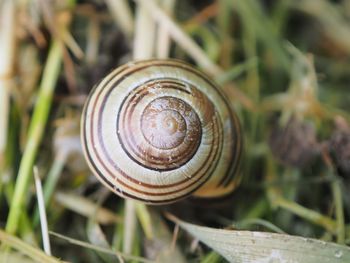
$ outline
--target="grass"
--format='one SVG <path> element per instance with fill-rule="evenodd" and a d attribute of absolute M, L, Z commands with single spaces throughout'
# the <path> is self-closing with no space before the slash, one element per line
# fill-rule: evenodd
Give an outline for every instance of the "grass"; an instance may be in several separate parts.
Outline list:
<path fill-rule="evenodd" d="M 0 256 L 15 256 L 16 251 L 28 256 L 29 261 L 58 262 L 57 258 L 71 262 L 121 261 L 144 262 L 168 260 L 198 262 L 222 262 L 223 258 L 187 235 L 164 216 L 165 210 L 184 220 L 212 227 L 232 227 L 240 229 L 276 232 L 315 238 L 348 246 L 350 242 L 349 150 L 350 146 L 350 93 L 348 88 L 350 68 L 350 25 L 347 19 L 350 14 L 350 1 L 311 0 L 291 1 L 243 1 L 213 0 L 201 1 L 167 0 L 102 1 L 98 6 L 95 1 L 61 1 L 49 6 L 44 2 L 2 0 L 0 6 L 0 32 L 0 52 L 2 59 L 0 66 L 0 216 Z M 122 199 L 110 193 L 95 181 L 83 158 L 79 138 L 79 120 L 85 98 L 93 86 L 116 66 L 134 59 L 143 59 L 153 57 L 183 59 L 203 70 L 219 83 L 239 117 L 243 127 L 245 143 L 245 154 L 242 164 L 243 179 L 240 187 L 228 198 L 220 202 L 210 201 L 204 206 L 192 200 L 168 206 L 152 207 Z M 56 232 L 48 237 L 53 256 L 45 255 L 41 246 L 41 234 L 33 176 L 33 166 L 38 167 L 38 173 L 41 177 L 49 231 Z M 35 65 L 40 65 L 40 78 L 33 73 Z M 24 55 L 26 49 L 35 50 L 30 57 Z"/>

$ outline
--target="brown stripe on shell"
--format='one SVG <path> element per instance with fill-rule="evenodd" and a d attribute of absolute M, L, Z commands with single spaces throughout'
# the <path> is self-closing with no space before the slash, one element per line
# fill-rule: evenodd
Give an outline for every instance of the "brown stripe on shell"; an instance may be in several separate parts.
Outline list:
<path fill-rule="evenodd" d="M 165 195 L 171 193 L 180 192 L 184 189 L 188 188 L 196 182 L 194 179 L 202 168 L 207 164 L 212 164 L 213 158 L 209 158 L 212 156 L 214 157 L 218 155 L 217 154 L 219 147 L 216 147 L 217 150 L 215 152 L 211 149 L 216 145 L 220 145 L 215 142 L 210 142 L 211 148 L 209 152 L 213 154 L 208 155 L 207 159 L 203 161 L 204 166 L 199 167 L 197 171 L 190 176 L 184 177 L 184 180 L 173 184 L 161 185 L 163 186 L 157 185 L 151 185 L 143 183 L 142 182 L 142 186 L 146 186 L 150 188 L 168 188 L 174 186 L 178 186 L 185 183 L 189 180 L 194 180 L 189 186 L 187 185 L 180 189 L 176 189 L 176 190 L 172 192 L 158 193 L 152 193 L 140 191 L 127 185 L 123 183 L 124 186 L 135 191 L 140 193 L 158 196 Z M 107 151 L 103 143 L 101 136 L 101 132 L 99 130 L 98 135 L 100 143 L 101 141 L 102 148 L 104 153 L 111 162 L 111 164 L 115 164 L 112 160 L 108 155 Z M 118 179 L 107 167 L 102 161 L 97 154 L 97 156 L 101 164 L 104 168 L 114 180 Z M 212 172 L 209 173 L 208 170 L 212 167 L 209 165 L 207 169 L 199 175 L 198 181 L 200 181 L 202 177 L 207 176 L 205 177 L 209 178 Z M 122 175 L 131 181 L 134 181 L 134 179 L 128 176 L 118 168 L 121 175 Z M 217 130 L 212 133 L 219 135 L 220 134 Z M 215 165 L 212 170 L 214 171 L 217 164 L 215 161 Z M 216 127 L 219 125 L 214 125 L 212 126 Z M 94 146 L 94 140 L 92 140 L 93 144 Z M 135 181 L 139 184 L 141 182 Z M 93 134 L 92 130 L 90 134 Z M 99 124 L 99 129 L 101 126 Z M 100 175 L 103 176 L 101 172 Z"/>
<path fill-rule="evenodd" d="M 101 144 L 103 152 L 106 157 L 108 162 L 117 169 L 120 174 L 127 179 L 136 184 L 138 184 L 142 182 L 140 182 L 129 176 L 118 167 L 113 161 L 108 154 L 102 140 L 101 135 L 101 130 L 100 130 L 102 126 L 101 122 L 102 120 L 102 113 L 101 111 L 106 102 L 106 98 L 109 96 L 105 96 L 103 99 L 102 105 L 99 110 L 98 127 L 99 131 L 98 134 L 98 138 Z M 182 181 L 171 184 L 163 185 L 158 185 L 142 183 L 142 185 L 151 188 L 167 188 L 181 185 L 181 184 L 185 183 L 190 179 L 193 177 L 185 177 Z M 97 153 L 96 156 L 98 156 L 99 161 L 104 168 L 115 181 L 116 177 L 107 167 L 103 162 L 101 158 L 100 159 Z M 95 113 L 95 109 L 98 99 L 102 92 L 102 89 L 101 89 L 95 100 L 95 102 L 93 108 L 93 116 Z M 107 94 L 109 94 L 112 90 L 118 83 L 113 83 L 113 87 L 109 90 Z M 200 182 L 200 178 L 206 174 L 204 174 L 198 179 Z M 127 77 L 123 74 L 123 78 Z M 94 120 L 94 116 L 90 119 Z M 177 190 L 180 192 L 182 189 Z M 93 131 L 91 131 L 91 134 L 93 134 Z M 93 140 L 93 144 L 94 146 L 94 142 Z M 185 185 L 184 190 L 186 187 Z M 94 138 L 94 136 L 91 137 Z"/>
<path fill-rule="evenodd" d="M 156 66 L 165 66 L 169 67 L 174 66 L 188 71 L 204 79 L 217 93 L 223 100 L 228 105 L 225 98 L 210 80 L 200 72 L 192 69 L 185 64 L 179 62 L 169 61 L 143 61 L 135 63 L 136 69 L 130 69 L 129 64 L 118 70 L 113 72 L 113 76 L 108 76 L 109 80 L 105 82 L 103 86 L 109 85 L 111 81 L 114 83 L 106 93 L 107 96 L 115 87 L 117 82 L 115 78 L 124 78 L 136 71 L 149 67 Z M 214 154 L 209 154 L 206 161 L 202 167 L 197 172 L 205 169 L 201 178 L 208 172 L 210 174 L 214 172 L 219 160 L 218 157 L 217 152 L 222 152 L 223 142 L 223 136 L 216 139 L 214 135 L 213 141 L 220 139 L 213 152 L 213 146 L 212 144 L 210 153 L 216 153 Z M 106 185 L 107 183 L 111 189 L 113 184 L 110 184 L 110 180 L 107 179 L 96 166 L 93 161 L 89 151 L 90 150 L 94 151 L 95 156 L 99 159 L 98 152 L 95 151 L 94 147 L 90 148 L 87 144 L 86 132 L 83 126 L 83 134 L 84 148 L 90 162 L 98 176 Z M 162 195 L 167 193 L 151 193 L 137 189 L 128 185 L 113 174 L 101 160 L 99 160 L 101 165 L 109 174 L 109 178 L 124 186 L 137 193 L 157 196 Z M 165 188 L 179 185 L 179 182 L 162 186 L 143 183 L 127 175 L 110 159 L 108 162 L 124 177 L 135 184 L 142 183 L 142 186 L 146 186 L 152 188 Z M 241 153 L 242 145 L 239 139 L 239 128 L 232 127 L 233 134 L 235 147 L 233 147 L 231 154 L 234 160 L 233 163 L 237 163 L 240 157 L 235 154 Z M 97 96 L 95 96 L 94 106 L 92 110 L 93 117 L 96 115 L 96 104 L 103 89 L 101 82 L 100 85 L 95 86 L 95 90 L 100 89 Z M 124 195 L 147 202 L 162 203 L 162 200 L 145 200 L 139 196 L 135 196 L 127 192 L 123 191 L 122 195 Z M 182 198 L 182 195 L 164 200 L 167 202 L 177 199 Z M 231 176 L 225 175 L 221 182 L 226 182 Z M 180 189 L 176 189 L 172 192 L 168 192 L 167 194 L 179 193 Z M 103 152 L 110 158 L 105 147 L 102 147 Z M 101 105 L 103 107 L 106 102 L 106 98 L 103 98 Z M 92 141 L 94 132 L 91 125 L 90 133 L 92 136 Z M 103 143 L 100 133 L 97 139 Z M 101 108 L 97 117 L 102 117 Z M 236 117 L 231 118 L 235 124 L 237 121 Z M 91 119 L 91 124 L 95 123 L 95 117 Z M 219 126 L 222 125 L 220 118 L 216 118 L 216 121 L 220 121 Z M 216 165 L 205 165 L 213 161 Z M 189 191 L 191 192 L 195 191 L 199 185 Z M 235 167 L 228 167 L 229 169 L 234 171 Z M 92 97 L 92 94 L 88 100 L 89 104 Z M 201 184 L 209 178 L 208 175 Z M 190 186 L 194 185 L 196 182 L 191 182 Z M 184 181 L 190 180 L 187 177 Z M 228 112 L 232 115 L 229 109 Z M 86 123 L 83 120 L 83 125 Z M 100 132 L 101 127 L 98 128 Z M 187 193 L 180 193 L 183 194 L 189 194 Z M 217 125 L 215 127 L 219 129 Z M 113 186 L 113 190 L 116 192 Z M 100 119 L 98 121 L 99 124 Z"/>
<path fill-rule="evenodd" d="M 135 92 L 131 99 L 125 98 L 121 105 L 121 109 L 118 113 L 118 118 L 117 123 L 120 123 L 119 119 L 122 114 L 122 123 L 126 123 L 127 125 L 124 124 L 127 128 L 131 122 L 131 116 L 136 104 L 140 102 L 145 95 L 144 92 L 147 93 L 147 90 L 142 90 L 144 89 L 139 90 L 136 87 Z M 134 137 L 131 133 L 131 136 L 127 137 L 127 141 L 126 142 L 136 155 L 141 159 L 143 159 L 142 155 L 136 153 L 142 153 L 143 149 L 141 149 L 135 142 Z M 154 162 L 150 161 L 150 164 L 158 164 L 162 162 L 166 162 L 168 160 L 160 157 L 154 156 L 153 157 Z M 187 156 L 182 156 L 176 157 L 172 157 L 174 162 L 178 162 L 178 158 L 184 158 Z M 170 88 L 171 89 L 180 90 L 175 87 L 171 86 L 165 86 L 164 89 Z M 138 163 L 146 168 L 153 169 L 145 165 L 138 161 Z M 122 146 L 126 152 L 128 152 L 125 146 L 122 143 Z M 151 82 L 159 82 L 159 80 L 152 80 Z M 173 170 L 171 169 L 158 169 L 161 170 Z M 136 101 L 133 101 L 133 98 L 136 98 Z M 118 126 L 117 128 L 118 132 L 120 129 Z M 133 159 L 132 155 L 129 157 Z M 123 108 L 126 103 L 125 109 Z M 146 85 L 145 83 L 141 85 Z M 118 138 L 122 141 L 120 137 Z M 153 170 L 158 170 L 157 168 Z M 131 131 L 129 128 L 129 132 Z M 185 92 L 189 93 L 188 91 Z M 136 147 L 137 149 L 133 148 Z M 175 169 L 176 167 L 172 168 Z M 162 85 L 162 83 L 159 84 Z M 124 113 L 127 112 L 127 114 Z M 119 132 L 118 135 L 119 137 Z"/>
<path fill-rule="evenodd" d="M 230 171 L 226 174 L 219 183 L 218 186 L 228 186 L 234 177 L 237 176 L 237 173 L 239 169 L 239 164 L 240 158 L 242 154 L 242 147 L 241 130 L 239 122 L 237 117 L 230 112 L 230 116 L 232 129 L 233 133 L 233 138 L 234 144 L 232 145 L 231 158 L 233 158 L 233 163 L 230 167 Z"/>

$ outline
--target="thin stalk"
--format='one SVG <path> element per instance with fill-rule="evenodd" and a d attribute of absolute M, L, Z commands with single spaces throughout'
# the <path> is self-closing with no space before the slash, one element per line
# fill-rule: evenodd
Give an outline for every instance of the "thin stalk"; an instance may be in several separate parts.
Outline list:
<path fill-rule="evenodd" d="M 346 243 L 345 242 L 345 231 L 344 212 L 342 194 L 339 181 L 338 180 L 334 180 L 331 185 L 335 207 L 335 212 L 337 228 L 337 243 L 342 244 Z"/>
<path fill-rule="evenodd" d="M 222 74 L 216 77 L 215 79 L 218 84 L 223 85 L 229 82 L 234 80 L 239 77 L 247 71 L 251 70 L 253 68 L 257 67 L 258 63 L 258 61 L 257 57 L 252 57 L 241 63 L 237 63 Z"/>
<path fill-rule="evenodd" d="M 317 225 L 319 225 L 323 227 L 333 234 L 336 234 L 337 230 L 337 225 L 335 221 L 330 218 L 310 209 L 304 207 L 292 201 L 287 200 L 282 197 L 278 197 L 274 202 L 274 204 L 295 214 Z"/>
<path fill-rule="evenodd" d="M 33 166 L 38 150 L 40 143 L 42 139 L 46 124 L 51 106 L 54 89 L 60 72 L 60 68 L 62 60 L 62 49 L 58 41 L 54 40 L 51 46 L 46 64 L 44 69 L 42 81 L 40 85 L 38 99 L 31 121 L 28 134 L 28 140 L 20 164 L 18 176 L 16 182 L 14 196 L 11 205 L 6 227 L 6 231 L 11 234 L 16 233 L 21 212 L 24 208 L 24 203 L 26 195 L 28 192 L 28 187 L 31 176 Z"/>
<path fill-rule="evenodd" d="M 107 6 L 110 11 L 112 16 L 116 23 L 120 28 L 126 36 L 131 37 L 133 32 L 134 24 L 134 23 L 131 10 L 129 5 L 127 1 L 125 0 L 105 0 Z"/>
<path fill-rule="evenodd" d="M 93 15 L 90 19 L 88 26 L 87 33 L 87 40 L 85 53 L 86 55 L 86 62 L 89 66 L 93 66 L 97 61 L 99 52 L 99 42 L 101 38 L 101 36 L 100 21 L 94 16 Z"/>
<path fill-rule="evenodd" d="M 113 235 L 112 246 L 113 249 L 118 251 L 122 250 L 122 246 L 124 233 L 124 221 L 122 221 L 120 222 L 115 224 L 115 227 Z M 120 208 L 119 206 L 117 213 L 120 217 L 125 218 L 124 213 L 125 215 L 125 201 Z"/>
<path fill-rule="evenodd" d="M 121 218 L 113 212 L 108 209 L 99 206 L 99 205 L 88 199 L 79 195 L 70 193 L 57 191 L 54 196 L 55 202 L 68 209 L 88 218 L 94 217 L 97 223 L 102 224 L 112 224 L 120 222 Z"/>
<path fill-rule="evenodd" d="M 34 246 L 37 246 L 37 240 L 33 230 L 30 218 L 26 211 L 23 211 L 21 214 L 20 222 L 18 231 L 20 236 L 24 240 L 28 243 Z M 5 188 L 4 189 L 4 194 L 6 198 L 6 200 L 8 204 L 12 203 L 14 190 L 14 182 L 10 181 L 11 182 L 7 183 Z"/>
<path fill-rule="evenodd" d="M 2 230 L 0 230 L 0 239 L 1 243 L 13 248 L 17 250 L 31 258 L 36 262 L 51 263 L 57 263 L 62 262 L 60 263 L 64 262 L 51 256 L 46 255 L 44 252 L 30 245 L 16 237 L 7 233 Z"/>
<path fill-rule="evenodd" d="M 324 162 L 326 163 L 328 167 L 328 171 L 327 175 L 333 178 L 331 185 L 331 189 L 335 206 L 335 214 L 337 229 L 336 234 L 337 238 L 337 242 L 341 244 L 345 244 L 346 234 L 345 226 L 344 209 L 343 201 L 342 196 L 341 183 L 339 179 L 336 175 L 336 173 L 330 158 L 326 152 L 324 152 L 323 155 Z"/>
<path fill-rule="evenodd" d="M 218 0 L 218 15 L 216 17 L 218 32 L 220 39 L 221 44 L 220 53 L 220 65 L 226 69 L 230 67 L 234 64 L 232 60 L 234 59 L 232 54 L 234 47 L 233 43 L 234 43 L 233 39 L 230 35 L 230 30 L 232 29 L 233 19 L 232 12 L 230 8 L 230 3 L 226 0 Z"/>
<path fill-rule="evenodd" d="M 37 198 L 40 216 L 41 228 L 43 244 L 43 247 L 46 254 L 51 255 L 51 249 L 48 231 L 48 227 L 46 214 L 44 201 L 43 194 L 42 186 L 39 175 L 37 167 L 34 167 L 34 175 Z"/>
<path fill-rule="evenodd" d="M 234 1 L 230 1 L 232 8 L 237 10 L 239 14 L 244 22 L 249 24 L 248 26 L 254 31 L 258 39 L 260 39 L 265 45 L 274 54 L 276 59 L 283 68 L 289 73 L 290 67 L 290 62 L 286 52 L 281 44 L 280 37 L 276 35 L 273 29 L 273 25 L 271 19 L 265 15 L 262 9 L 261 5 L 259 1 L 254 1 L 250 0 L 242 1 L 236 0 Z"/>
<path fill-rule="evenodd" d="M 151 15 L 154 20 L 160 25 L 166 27 L 171 36 L 191 57 L 204 69 L 209 73 L 213 75 L 217 75 L 222 73 L 222 69 L 210 60 L 203 50 L 199 47 L 197 43 L 188 36 L 168 15 L 158 6 L 154 0 L 135 0 L 135 2 L 143 6 Z"/>
<path fill-rule="evenodd" d="M 270 201 L 270 205 L 275 208 L 279 207 L 283 209 L 287 210 L 296 215 L 315 224 L 323 227 L 331 233 L 336 235 L 338 230 L 337 227 L 337 222 L 331 218 L 327 216 L 321 214 L 315 211 L 300 205 L 295 202 L 285 199 L 282 195 L 279 189 L 273 186 L 269 186 L 267 190 L 268 197 Z M 270 182 L 276 179 L 276 170 L 275 172 L 276 167 L 274 166 L 271 158 L 269 158 L 268 166 L 267 171 L 267 176 L 266 181 Z M 345 232 L 349 235 L 350 233 L 350 229 L 346 229 Z"/>
<path fill-rule="evenodd" d="M 59 178 L 65 165 L 67 157 L 67 153 L 58 153 L 53 162 L 44 185 L 44 197 L 45 207 L 47 207 L 51 199 Z M 39 211 L 37 208 L 34 213 L 33 222 L 33 223 L 34 228 L 37 224 L 39 220 Z"/>
<path fill-rule="evenodd" d="M 144 232 L 147 239 L 153 239 L 154 237 L 154 235 L 152 227 L 152 221 L 151 216 L 147 208 L 147 206 L 142 203 L 137 203 L 135 204 L 136 212 L 137 216 L 140 222 Z"/>
<path fill-rule="evenodd" d="M 0 2 L 0 72 L 0 140 L 0 169 L 2 170 L 4 166 L 5 151 L 7 142 L 8 126 L 9 116 L 10 98 L 9 92 L 12 81 L 11 82 L 12 73 L 13 75 L 14 58 L 16 43 L 15 44 L 16 36 L 16 30 L 15 7 L 16 1 L 11 0 L 8 0 Z"/>
<path fill-rule="evenodd" d="M 169 57 L 171 42 L 170 36 L 167 28 L 161 24 L 159 26 L 157 37 L 157 43 L 156 54 L 157 58 L 167 58 Z M 164 0 L 160 3 L 162 6 L 164 11 L 170 16 L 173 14 L 175 4 L 175 0 Z"/>
<path fill-rule="evenodd" d="M 156 25 L 150 14 L 144 5 L 137 5 L 136 18 L 135 28 L 134 45 L 133 56 L 135 60 L 142 59 L 148 59 L 153 57 L 154 51 L 154 41 L 156 30 Z"/>
<path fill-rule="evenodd" d="M 127 254 L 131 254 L 133 246 L 134 240 L 134 236 L 136 228 L 135 204 L 134 200 L 127 199 L 125 202 L 125 210 L 124 225 L 125 231 L 124 229 L 123 244 L 123 253 Z"/>
<path fill-rule="evenodd" d="M 128 260 L 135 260 L 139 262 L 152 263 L 154 263 L 154 261 L 149 260 L 145 258 L 134 256 L 119 252 L 120 251 L 115 251 L 101 247 L 90 244 L 76 239 L 70 238 L 60 234 L 54 232 L 50 232 L 50 234 L 54 236 L 64 240 L 72 244 L 79 246 L 96 251 L 112 255 L 115 255 L 121 258 Z"/>

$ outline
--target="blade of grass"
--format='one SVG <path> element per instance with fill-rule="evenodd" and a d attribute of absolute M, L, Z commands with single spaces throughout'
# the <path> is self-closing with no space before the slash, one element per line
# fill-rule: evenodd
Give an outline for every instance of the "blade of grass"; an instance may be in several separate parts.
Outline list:
<path fill-rule="evenodd" d="M 262 9 L 260 2 L 248 0 L 244 1 L 235 0 L 237 1 L 231 1 L 232 8 L 237 9 L 238 12 L 245 24 L 251 28 L 255 33 L 258 38 L 265 44 L 267 48 L 273 52 L 274 56 L 280 65 L 288 72 L 290 64 L 287 54 L 283 48 L 280 40 L 275 33 L 273 29 L 272 21 L 265 15 Z"/>
<path fill-rule="evenodd" d="M 72 244 L 80 246 L 86 248 L 94 250 L 100 252 L 112 255 L 115 255 L 122 258 L 129 260 L 135 260 L 141 262 L 149 263 L 153 263 L 153 261 L 140 257 L 130 255 L 116 251 L 111 250 L 97 246 L 92 245 L 88 243 L 82 241 L 67 237 L 57 233 L 53 232 L 50 231 L 50 234 L 57 237 L 67 241 Z"/>
<path fill-rule="evenodd" d="M 310 263 L 327 262 L 349 262 L 350 258 L 350 248 L 342 245 L 310 238 L 265 232 L 228 230 L 218 229 L 200 226 L 188 223 L 178 219 L 168 214 L 168 218 L 177 224 L 202 242 L 218 252 L 230 262 L 306 262 Z"/>
<path fill-rule="evenodd" d="M 341 48 L 345 50 L 349 55 L 350 51 L 350 39 L 349 34 L 350 26 L 347 19 L 339 5 L 330 1 L 322 0 L 304 0 L 300 1 L 289 1 L 290 8 L 303 12 L 312 16 L 320 23 L 323 28 L 323 34 L 327 35 L 330 38 Z"/>
<path fill-rule="evenodd" d="M 134 25 L 134 23 L 132 15 L 129 4 L 126 0 L 117 0 L 119 1 L 111 0 L 105 0 L 105 1 L 110 11 L 112 16 L 116 23 L 127 36 L 130 37 L 132 36 Z"/>
<path fill-rule="evenodd" d="M 111 246 L 113 249 L 118 251 L 122 250 L 122 245 L 124 233 L 124 221 L 122 221 L 120 222 L 115 224 L 115 227 L 113 233 L 112 245 Z M 125 202 L 123 202 L 121 206 L 121 207 L 118 208 L 117 213 L 117 214 L 123 218 L 124 218 L 125 210 Z"/>
<path fill-rule="evenodd" d="M 47 217 L 46 216 L 45 205 L 43 195 L 42 185 L 40 179 L 38 170 L 36 166 L 34 168 L 34 177 L 38 203 L 40 218 L 42 236 L 42 240 L 45 253 L 49 255 L 51 255 L 51 249 L 48 231 Z"/>
<path fill-rule="evenodd" d="M 58 153 L 55 157 L 54 161 L 51 167 L 47 176 L 47 178 L 44 185 L 44 197 L 45 207 L 47 207 L 50 202 L 59 178 L 66 162 L 67 156 L 67 154 L 63 153 L 64 154 Z M 34 213 L 33 222 L 33 226 L 36 226 L 39 220 L 39 211 L 37 208 Z"/>
<path fill-rule="evenodd" d="M 279 188 L 275 186 L 271 185 L 267 189 L 267 194 L 270 201 L 271 206 L 276 208 L 279 207 L 288 211 L 306 220 L 311 222 L 316 225 L 322 226 L 328 231 L 333 234 L 337 234 L 338 229 L 337 228 L 337 222 L 331 218 L 311 209 L 305 207 L 293 201 L 288 200 L 282 196 Z M 277 178 L 275 169 L 277 169 L 270 158 L 267 166 L 267 182 L 272 181 Z M 349 229 L 346 229 L 345 233 L 350 234 Z"/>
<path fill-rule="evenodd" d="M 124 226 L 123 247 L 123 252 L 129 255 L 132 251 L 132 249 L 135 237 L 134 235 L 137 227 L 136 222 L 135 206 L 135 202 L 133 200 L 127 199 L 125 202 L 125 209 Z"/>
<path fill-rule="evenodd" d="M 101 224 L 109 224 L 121 222 L 121 218 L 113 212 L 105 208 L 101 207 L 97 204 L 93 202 L 88 199 L 76 194 L 73 194 L 57 191 L 54 196 L 55 201 L 66 208 L 86 217 L 94 217 L 97 222 Z"/>
<path fill-rule="evenodd" d="M 217 76 L 216 79 L 217 82 L 222 85 L 235 79 L 247 71 L 255 67 L 257 67 L 258 63 L 258 58 L 256 57 L 252 57 L 241 63 L 237 64 L 226 71 L 222 74 Z"/>
<path fill-rule="evenodd" d="M 231 4 L 226 0 L 217 0 L 218 8 L 218 15 L 216 16 L 217 26 L 219 36 L 221 44 L 220 53 L 220 64 L 223 68 L 228 69 L 226 68 L 232 67 L 234 58 L 233 53 L 235 49 L 235 44 L 234 46 L 235 41 L 231 35 L 233 20 L 232 12 L 230 6 Z"/>
<path fill-rule="evenodd" d="M 35 160 L 40 143 L 41 142 L 51 106 L 54 89 L 59 75 L 62 58 L 62 50 L 59 42 L 54 40 L 50 48 L 47 62 L 44 69 L 42 81 L 40 85 L 38 98 L 31 121 L 28 133 L 28 139 L 21 162 L 16 183 L 14 195 L 6 225 L 6 231 L 12 234 L 16 233 L 21 212 L 23 208 L 26 194 L 28 193 L 28 187 L 31 176 L 33 164 Z"/>
<path fill-rule="evenodd" d="M 287 200 L 283 197 L 279 197 L 274 199 L 274 204 L 295 214 L 315 224 L 322 226 L 326 229 L 332 233 L 336 233 L 337 229 L 336 224 L 336 222 L 330 218 L 310 209 L 304 207 L 292 201 Z"/>
<path fill-rule="evenodd" d="M 163 26 L 160 24 L 159 26 L 156 43 L 157 45 L 156 52 L 156 56 L 159 58 L 167 58 L 169 57 L 171 42 L 167 28 Z M 162 6 L 164 11 L 170 16 L 172 15 L 174 10 L 175 4 L 175 0 L 165 0 L 160 3 Z"/>
<path fill-rule="evenodd" d="M 152 220 L 150 214 L 146 205 L 140 202 L 135 204 L 135 208 L 137 216 L 139 220 L 144 232 L 147 239 L 153 239 L 154 236 L 152 226 Z"/>
<path fill-rule="evenodd" d="M 17 262 L 24 263 L 35 263 L 37 262 L 30 258 L 29 258 L 24 255 L 23 255 L 18 252 L 1 252 L 0 250 L 0 262 L 6 262 L 19 263 Z"/>
<path fill-rule="evenodd" d="M 37 262 L 50 263 L 52 263 L 65 262 L 48 255 L 47 255 L 42 251 L 24 242 L 18 238 L 14 236 L 7 233 L 0 229 L 0 240 L 2 244 L 6 245 L 15 249 L 35 260 Z"/>
<path fill-rule="evenodd" d="M 332 192 L 335 205 L 335 211 L 337 227 L 337 242 L 341 244 L 345 244 L 345 226 L 344 211 L 342 198 L 342 194 L 340 184 L 338 180 L 334 180 L 331 185 Z"/>
<path fill-rule="evenodd" d="M 166 27 L 171 36 L 191 57 L 204 69 L 211 74 L 214 75 L 220 74 L 223 70 L 211 61 L 203 51 L 179 26 L 158 6 L 155 1 L 151 0 L 133 0 L 137 3 L 141 5 L 151 14 L 153 19 L 160 25 Z"/>
<path fill-rule="evenodd" d="M 134 40 L 133 45 L 134 50 L 133 51 L 133 56 L 135 60 L 142 59 L 148 59 L 153 57 L 154 53 L 154 47 L 155 49 L 154 41 L 156 33 L 156 25 L 150 14 L 144 5 L 137 5 Z"/>
<path fill-rule="evenodd" d="M 144 6 L 147 11 L 151 14 L 153 19 L 160 25 L 166 27 L 173 40 L 185 50 L 196 62 L 205 71 L 209 74 L 215 76 L 220 75 L 224 72 L 220 67 L 210 60 L 203 50 L 201 49 L 199 45 L 184 32 L 153 0 L 133 0 L 137 3 Z M 230 85 L 231 92 L 235 94 L 233 97 L 238 97 L 242 104 L 248 108 L 252 108 L 251 103 L 252 105 L 251 99 L 241 92 L 236 86 Z"/>
<path fill-rule="evenodd" d="M 330 156 L 328 156 L 327 151 L 323 151 L 323 159 L 326 164 L 328 167 L 327 175 L 333 178 L 335 180 L 332 180 L 331 185 L 330 185 L 332 193 L 335 206 L 335 214 L 337 229 L 337 242 L 341 244 L 345 244 L 345 238 L 346 234 L 345 227 L 344 208 L 342 194 L 341 184 L 333 166 Z"/>

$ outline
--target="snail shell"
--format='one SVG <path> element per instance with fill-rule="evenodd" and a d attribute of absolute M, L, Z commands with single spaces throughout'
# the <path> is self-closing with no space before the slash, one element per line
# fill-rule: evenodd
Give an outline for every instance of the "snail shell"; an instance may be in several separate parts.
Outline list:
<path fill-rule="evenodd" d="M 98 83 L 89 95 L 82 114 L 81 132 L 83 149 L 89 166 L 98 179 L 119 196 L 156 204 L 173 202 L 192 194 L 201 197 L 218 197 L 231 192 L 239 182 L 238 169 L 242 146 L 242 138 L 238 119 L 217 87 L 201 72 L 187 64 L 177 60 L 148 60 L 129 63 L 116 69 Z"/>

